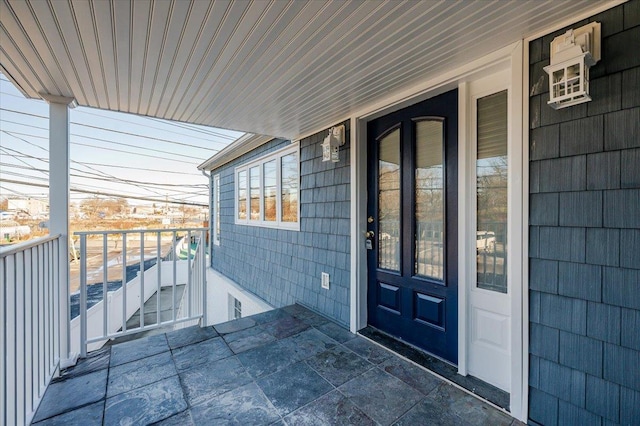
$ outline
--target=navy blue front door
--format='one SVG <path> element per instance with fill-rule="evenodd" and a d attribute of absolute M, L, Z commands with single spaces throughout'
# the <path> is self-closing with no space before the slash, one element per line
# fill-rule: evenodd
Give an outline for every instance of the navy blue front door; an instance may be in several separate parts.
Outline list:
<path fill-rule="evenodd" d="M 457 181 L 457 121 L 458 97 L 456 89 L 369 122 L 368 128 L 368 301 L 368 322 L 372 326 L 456 364 L 458 359 L 457 344 Z"/>

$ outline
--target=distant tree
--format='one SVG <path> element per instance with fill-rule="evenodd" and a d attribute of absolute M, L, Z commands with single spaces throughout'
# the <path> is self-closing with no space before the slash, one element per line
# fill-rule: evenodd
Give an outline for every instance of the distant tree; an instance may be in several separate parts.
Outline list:
<path fill-rule="evenodd" d="M 0 199 L 0 211 L 3 211 L 8 210 L 8 199 L 4 198 L 2 199 Z"/>
<path fill-rule="evenodd" d="M 90 218 L 111 216 L 117 214 L 123 214 L 127 213 L 128 205 L 128 201 L 124 198 L 102 198 L 96 195 L 96 196 L 82 200 L 80 207 L 83 213 L 85 213 Z"/>

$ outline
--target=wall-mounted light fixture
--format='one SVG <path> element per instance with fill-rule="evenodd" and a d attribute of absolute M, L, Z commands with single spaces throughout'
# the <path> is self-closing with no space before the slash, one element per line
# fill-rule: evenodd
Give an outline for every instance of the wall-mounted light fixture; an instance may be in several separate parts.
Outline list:
<path fill-rule="evenodd" d="M 341 125 L 330 128 L 328 135 L 324 139 L 322 144 L 323 154 L 323 162 L 330 161 L 334 162 L 339 162 L 339 147 L 345 144 L 345 125 Z"/>
<path fill-rule="evenodd" d="M 564 34 L 555 38 L 551 43 L 550 54 L 550 65 L 543 68 L 549 74 L 549 86 L 550 96 L 548 104 L 555 109 L 560 109 L 592 100 L 589 94 L 589 68 L 599 61 L 601 57 L 600 44 L 600 22 L 594 22 L 579 28 L 570 30 Z"/>

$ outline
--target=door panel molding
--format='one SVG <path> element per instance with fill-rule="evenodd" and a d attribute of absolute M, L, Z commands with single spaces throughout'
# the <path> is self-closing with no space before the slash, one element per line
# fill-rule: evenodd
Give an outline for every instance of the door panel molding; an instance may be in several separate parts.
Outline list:
<path fill-rule="evenodd" d="M 457 364 L 458 280 L 457 252 L 458 236 L 457 132 L 458 94 L 453 90 L 376 119 L 368 123 L 369 140 L 367 217 L 374 218 L 367 228 L 375 237 L 367 254 L 369 271 L 368 323 L 386 332 L 447 360 Z M 435 220 L 433 229 L 420 229 L 421 224 Z M 398 271 L 386 269 L 387 266 L 398 266 Z M 395 261 L 380 262 L 382 256 Z"/>

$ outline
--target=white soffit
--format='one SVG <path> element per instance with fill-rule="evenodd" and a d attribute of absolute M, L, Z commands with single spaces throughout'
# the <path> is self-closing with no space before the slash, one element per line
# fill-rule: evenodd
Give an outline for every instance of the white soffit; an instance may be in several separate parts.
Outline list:
<path fill-rule="evenodd" d="M 368 0 L 346 1 L 319 0 L 307 1 L 243 1 L 55 0 L 0 0 L 0 69 L 30 98 L 40 98 L 39 93 L 75 98 L 80 105 L 226 128 L 253 133 L 292 138 L 332 124 L 369 104 L 473 60 L 591 8 L 602 7 L 602 2 L 585 0 L 559 1 L 520 0 L 516 1 L 384 1 Z"/>
<path fill-rule="evenodd" d="M 273 137 L 268 136 L 251 134 L 247 133 L 228 145 L 213 156 L 198 166 L 198 169 L 205 170 L 213 170 L 229 162 L 254 149 L 274 139 Z"/>

